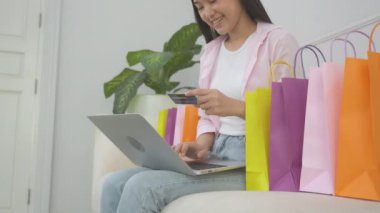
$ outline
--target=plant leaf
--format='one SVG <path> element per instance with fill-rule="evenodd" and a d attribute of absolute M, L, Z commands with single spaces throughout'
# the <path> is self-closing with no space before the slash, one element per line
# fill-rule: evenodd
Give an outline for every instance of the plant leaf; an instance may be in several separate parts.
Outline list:
<path fill-rule="evenodd" d="M 174 52 L 187 50 L 192 49 L 195 45 L 196 40 L 201 36 L 201 32 L 199 29 L 198 25 L 196 23 L 192 23 L 182 27 L 182 28 L 175 33 L 173 35 L 168 42 L 165 43 L 164 48 L 164 52 L 168 52 L 170 51 Z"/>
<path fill-rule="evenodd" d="M 148 55 L 155 52 L 151 50 L 143 49 L 145 50 L 134 51 L 128 52 L 127 57 L 127 61 L 129 65 L 129 66 L 133 66 L 141 62 L 142 58 L 143 58 L 147 55 Z"/>
<path fill-rule="evenodd" d="M 128 107 L 130 101 L 136 94 L 138 89 L 143 83 L 146 77 L 146 73 L 144 72 L 140 72 L 127 78 L 118 86 L 115 92 L 115 96 L 113 112 L 115 114 L 120 114 L 125 113 L 125 112 Z"/>
<path fill-rule="evenodd" d="M 174 74 L 180 70 L 193 66 L 196 63 L 190 60 L 193 58 L 193 54 L 189 52 L 175 52 L 173 56 L 165 66 L 164 65 L 164 70 L 167 76 L 170 77 Z"/>
<path fill-rule="evenodd" d="M 166 92 L 166 88 L 168 87 L 169 83 L 169 79 L 163 68 L 168 61 L 169 61 L 173 54 L 169 52 L 164 52 L 160 53 L 153 53 L 143 58 L 142 61 L 143 66 L 146 68 L 145 71 L 148 74 L 147 79 L 145 82 L 146 85 L 151 88 L 158 94 L 165 94 Z"/>
<path fill-rule="evenodd" d="M 111 80 L 105 83 L 104 84 L 103 88 L 105 97 L 108 98 L 114 93 L 116 89 L 120 84 L 122 82 L 127 78 L 140 72 L 129 68 L 125 68 L 122 72 Z"/>
<path fill-rule="evenodd" d="M 181 82 L 177 82 L 161 81 L 162 82 L 156 81 L 154 80 L 147 75 L 146 80 L 145 78 L 144 84 L 146 85 L 155 91 L 156 94 L 166 94 L 167 92 L 172 90 L 177 87 L 180 83 Z"/>
<path fill-rule="evenodd" d="M 141 59 L 141 62 L 146 69 L 147 71 L 158 70 L 162 69 L 165 64 L 170 60 L 173 55 L 173 53 L 169 52 L 156 52 L 148 54 Z"/>
<path fill-rule="evenodd" d="M 165 82 L 161 81 L 158 81 L 152 78 L 152 76 L 147 73 L 147 77 L 145 79 L 144 84 L 150 88 L 155 91 L 156 94 L 166 94 L 166 86 Z"/>
<path fill-rule="evenodd" d="M 202 45 L 194 45 L 194 47 L 189 50 L 194 54 L 199 54 L 200 53 L 202 49 Z"/>
<path fill-rule="evenodd" d="M 171 91 L 177 87 L 178 85 L 179 87 L 180 82 L 170 82 L 170 87 L 166 89 L 168 90 L 166 91 Z"/>
<path fill-rule="evenodd" d="M 196 62 L 191 61 L 194 55 L 200 53 L 202 46 L 195 43 L 201 34 L 197 24 L 193 23 L 183 27 L 173 35 L 169 41 L 164 45 L 164 51 L 172 51 L 174 54 L 170 61 L 165 65 L 164 70 L 166 74 L 169 78 L 174 74 L 180 70 L 193 66 Z"/>

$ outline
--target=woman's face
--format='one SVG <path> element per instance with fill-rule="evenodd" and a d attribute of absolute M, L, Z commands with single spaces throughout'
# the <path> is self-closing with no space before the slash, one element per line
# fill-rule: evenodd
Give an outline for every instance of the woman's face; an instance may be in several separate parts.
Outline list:
<path fill-rule="evenodd" d="M 246 13 L 244 9 L 241 5 L 240 0 L 193 0 L 194 5 L 195 5 L 202 20 L 207 23 L 210 27 L 215 29 L 220 35 L 230 34 L 236 28 L 238 24 L 241 19 L 242 15 Z"/>

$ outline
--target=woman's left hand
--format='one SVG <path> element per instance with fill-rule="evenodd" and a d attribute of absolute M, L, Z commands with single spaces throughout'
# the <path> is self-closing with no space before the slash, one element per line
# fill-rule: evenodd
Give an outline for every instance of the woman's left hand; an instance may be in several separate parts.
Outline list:
<path fill-rule="evenodd" d="M 244 101 L 239 100 L 228 97 L 219 91 L 215 89 L 195 89 L 189 91 L 184 95 L 189 96 L 197 96 L 198 100 L 198 107 L 204 110 L 207 115 L 228 116 L 236 116 L 240 117 L 244 119 L 245 117 L 245 105 Z"/>

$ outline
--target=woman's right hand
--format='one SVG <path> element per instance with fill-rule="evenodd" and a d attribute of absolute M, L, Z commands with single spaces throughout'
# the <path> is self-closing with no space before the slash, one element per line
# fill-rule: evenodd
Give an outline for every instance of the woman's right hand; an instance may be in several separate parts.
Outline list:
<path fill-rule="evenodd" d="M 209 152 L 209 147 L 204 145 L 202 145 L 196 142 L 186 142 L 174 146 L 172 147 L 179 155 L 184 161 L 201 161 L 207 159 Z"/>

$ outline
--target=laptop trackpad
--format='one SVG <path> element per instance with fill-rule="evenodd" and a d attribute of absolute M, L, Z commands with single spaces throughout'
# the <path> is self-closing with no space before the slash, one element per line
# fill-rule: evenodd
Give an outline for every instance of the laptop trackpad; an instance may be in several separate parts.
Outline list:
<path fill-rule="evenodd" d="M 226 165 L 220 165 L 207 163 L 197 162 L 185 162 L 194 170 L 202 170 L 211 169 L 215 168 L 226 167 Z"/>

